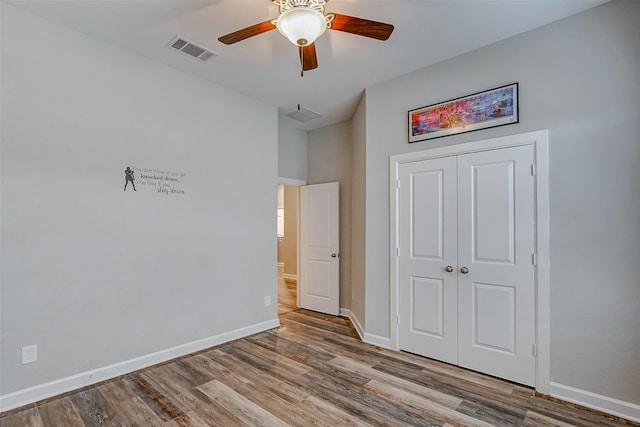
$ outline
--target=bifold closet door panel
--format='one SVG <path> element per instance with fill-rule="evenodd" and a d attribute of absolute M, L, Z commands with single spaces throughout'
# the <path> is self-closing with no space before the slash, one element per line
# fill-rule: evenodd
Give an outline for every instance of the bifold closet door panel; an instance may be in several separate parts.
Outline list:
<path fill-rule="evenodd" d="M 452 157 L 402 164 L 399 173 L 400 186 L 398 194 L 399 200 L 398 224 L 399 248 L 399 287 L 400 339 L 401 349 L 451 363 L 457 363 L 457 285 L 455 269 L 457 253 L 456 243 L 457 239 L 457 184 L 456 159 Z M 447 266 L 451 267 L 448 273 Z"/>
<path fill-rule="evenodd" d="M 535 340 L 535 290 L 533 256 L 535 251 L 534 180 L 532 174 L 533 146 L 514 147 L 458 156 L 458 286 L 459 340 L 458 345 L 459 365 L 528 385 L 535 385 L 535 357 L 532 350 Z"/>

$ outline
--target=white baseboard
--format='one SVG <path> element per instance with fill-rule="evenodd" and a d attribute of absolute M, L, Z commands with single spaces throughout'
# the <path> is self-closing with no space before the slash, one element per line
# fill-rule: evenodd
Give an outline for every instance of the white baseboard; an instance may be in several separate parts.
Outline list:
<path fill-rule="evenodd" d="M 368 333 L 366 333 L 365 332 L 363 341 L 366 343 L 374 345 L 388 349 L 391 349 L 391 342 L 390 338 L 380 336 Z"/>
<path fill-rule="evenodd" d="M 361 340 L 366 343 L 389 349 L 391 349 L 391 342 L 389 338 L 383 337 L 368 333 L 364 332 L 364 329 L 358 320 L 352 312 L 348 309 L 340 308 L 340 315 L 349 318 L 354 326 Z"/>
<path fill-rule="evenodd" d="M 359 337 L 362 341 L 364 341 L 363 336 L 364 338 L 364 331 L 359 321 L 349 309 L 341 308 L 340 309 L 340 316 L 347 317 L 351 321 L 354 326 Z"/>
<path fill-rule="evenodd" d="M 640 422 L 640 405 L 624 401 L 557 383 L 551 382 L 550 386 L 551 392 L 551 396 L 560 399 L 593 409 L 619 417 L 627 419 L 636 422 Z"/>
<path fill-rule="evenodd" d="M 283 272 L 282 277 L 286 280 L 292 280 L 297 282 L 298 278 L 298 276 L 296 275 L 288 274 L 284 274 Z"/>
<path fill-rule="evenodd" d="M 279 320 L 276 318 L 271 320 L 252 325 L 210 337 L 188 343 L 147 355 L 53 381 L 0 396 L 0 413 L 36 402 L 45 399 L 94 384 L 164 362 L 192 353 L 280 326 Z"/>

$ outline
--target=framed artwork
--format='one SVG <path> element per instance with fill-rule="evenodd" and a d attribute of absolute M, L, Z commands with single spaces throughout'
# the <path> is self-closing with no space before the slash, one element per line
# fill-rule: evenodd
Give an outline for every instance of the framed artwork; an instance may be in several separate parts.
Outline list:
<path fill-rule="evenodd" d="M 518 108 L 518 82 L 508 85 L 473 94 L 409 111 L 408 115 L 409 143 L 504 125 L 519 123 Z"/>

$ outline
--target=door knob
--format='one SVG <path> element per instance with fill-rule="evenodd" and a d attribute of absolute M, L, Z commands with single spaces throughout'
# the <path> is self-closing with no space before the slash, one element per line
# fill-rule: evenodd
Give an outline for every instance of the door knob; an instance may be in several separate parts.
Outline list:
<path fill-rule="evenodd" d="M 332 258 L 336 258 L 338 255 L 336 253 L 332 253 L 331 256 Z"/>
<path fill-rule="evenodd" d="M 451 265 L 448 265 L 445 267 L 445 271 L 450 273 L 453 272 L 453 267 Z"/>
<path fill-rule="evenodd" d="M 466 267 L 462 267 L 460 270 L 461 273 L 463 274 L 467 274 L 469 273 L 469 269 Z"/>

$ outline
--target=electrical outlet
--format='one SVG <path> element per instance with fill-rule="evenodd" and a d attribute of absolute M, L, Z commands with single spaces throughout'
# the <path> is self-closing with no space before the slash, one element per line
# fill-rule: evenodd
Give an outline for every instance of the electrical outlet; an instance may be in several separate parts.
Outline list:
<path fill-rule="evenodd" d="M 32 363 L 37 361 L 37 345 L 30 345 L 32 346 L 28 346 L 22 347 L 22 362 L 23 366 L 25 364 Z"/>
<path fill-rule="evenodd" d="M 264 304 L 266 308 L 267 307 L 271 305 L 271 300 L 270 296 L 265 296 L 264 300 Z"/>

